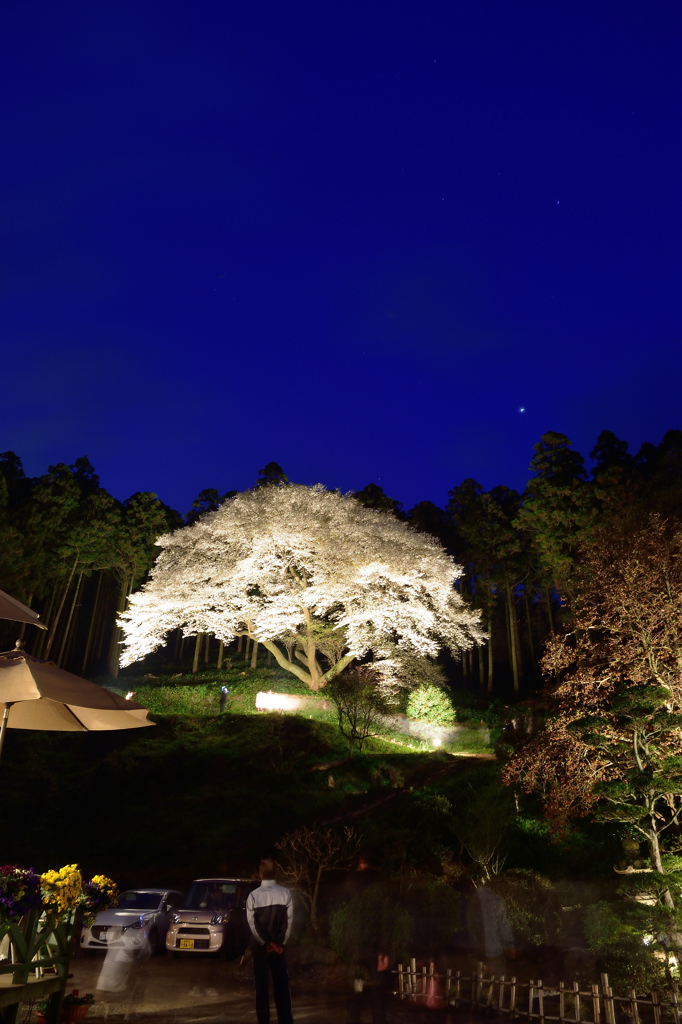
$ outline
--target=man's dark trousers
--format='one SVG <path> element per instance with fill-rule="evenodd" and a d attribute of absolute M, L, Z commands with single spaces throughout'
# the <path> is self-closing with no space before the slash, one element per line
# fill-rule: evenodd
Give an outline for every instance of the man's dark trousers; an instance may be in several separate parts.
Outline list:
<path fill-rule="evenodd" d="M 263 946 L 252 948 L 256 997 L 257 1024 L 270 1024 L 269 974 L 272 978 L 273 994 L 279 1024 L 293 1024 L 291 1001 L 285 953 L 267 952 Z"/>

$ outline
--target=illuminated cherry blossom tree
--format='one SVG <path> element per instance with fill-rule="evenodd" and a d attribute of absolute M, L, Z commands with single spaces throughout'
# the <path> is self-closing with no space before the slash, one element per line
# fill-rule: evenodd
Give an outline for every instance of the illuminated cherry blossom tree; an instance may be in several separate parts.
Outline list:
<path fill-rule="evenodd" d="M 120 664 L 129 665 L 161 646 L 170 631 L 180 626 L 186 636 L 206 632 L 229 644 L 238 635 L 251 637 L 271 652 L 281 667 L 305 682 L 313 690 L 319 690 L 354 660 L 373 654 L 375 667 L 387 681 L 399 675 L 401 659 L 436 655 L 444 645 L 455 655 L 484 639 L 477 613 L 467 607 L 453 586 L 462 571 L 434 538 L 417 532 L 388 513 L 364 507 L 353 498 L 324 488 L 287 484 L 263 487 L 239 494 L 192 525 L 163 536 L 157 542 L 162 548 L 148 584 L 131 596 L 129 609 L 120 617 L 126 643 Z"/>

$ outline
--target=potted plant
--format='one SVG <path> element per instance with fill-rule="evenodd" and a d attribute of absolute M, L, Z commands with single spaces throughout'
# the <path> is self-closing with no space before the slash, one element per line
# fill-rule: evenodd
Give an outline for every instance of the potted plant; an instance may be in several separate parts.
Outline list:
<path fill-rule="evenodd" d="M 81 1021 L 86 1015 L 90 1006 L 94 1003 L 94 995 L 90 992 L 80 997 L 78 989 L 74 989 L 71 993 L 65 995 L 63 1003 L 62 1018 L 62 1024 L 75 1024 L 75 1022 Z"/>
<path fill-rule="evenodd" d="M 74 1024 L 85 1017 L 90 1006 L 94 1001 L 94 995 L 90 993 L 80 996 L 78 990 L 74 989 L 71 993 L 64 995 L 61 1024 Z M 36 1004 L 36 1014 L 37 1024 L 46 1024 L 47 1017 L 48 999 L 43 999 Z"/>

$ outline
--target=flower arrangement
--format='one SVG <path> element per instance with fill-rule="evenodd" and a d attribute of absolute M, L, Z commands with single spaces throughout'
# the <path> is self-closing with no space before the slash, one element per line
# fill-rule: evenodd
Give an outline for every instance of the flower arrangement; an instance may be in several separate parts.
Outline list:
<path fill-rule="evenodd" d="M 32 868 L 28 869 L 12 865 L 0 866 L 0 926 L 17 922 L 32 909 L 42 908 L 49 919 L 56 923 L 79 908 L 83 911 L 85 923 L 90 926 L 98 914 L 117 904 L 118 891 L 115 882 L 103 875 L 96 875 L 84 882 L 77 864 L 71 864 L 56 870 L 50 870 L 41 875 L 36 874 Z"/>
<path fill-rule="evenodd" d="M 0 866 L 0 925 L 18 922 L 20 918 L 31 910 L 41 906 L 40 877 L 31 869 L 21 868 L 16 865 Z"/>
<path fill-rule="evenodd" d="M 81 904 L 82 894 L 82 878 L 81 873 L 76 864 L 63 866 L 59 871 L 51 870 L 42 874 L 40 879 L 41 887 L 42 905 L 49 917 L 58 919 L 74 910 Z"/>
<path fill-rule="evenodd" d="M 92 925 L 97 915 L 113 906 L 117 906 L 117 900 L 118 892 L 116 884 L 110 879 L 103 875 L 96 875 L 88 881 L 83 882 L 80 896 L 79 905 L 84 911 L 84 922 L 88 928 Z"/>

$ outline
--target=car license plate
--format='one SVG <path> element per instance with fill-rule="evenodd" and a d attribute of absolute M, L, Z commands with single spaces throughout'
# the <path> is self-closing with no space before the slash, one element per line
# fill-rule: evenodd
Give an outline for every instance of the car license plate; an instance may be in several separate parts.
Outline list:
<path fill-rule="evenodd" d="M 189 949 L 194 949 L 194 939 L 180 939 L 180 948 Z"/>

